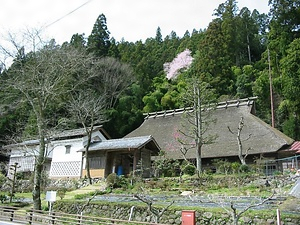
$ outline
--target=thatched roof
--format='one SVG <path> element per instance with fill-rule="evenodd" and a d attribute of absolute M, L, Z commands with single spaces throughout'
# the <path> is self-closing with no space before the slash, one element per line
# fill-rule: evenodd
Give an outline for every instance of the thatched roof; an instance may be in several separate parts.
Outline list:
<path fill-rule="evenodd" d="M 215 118 L 216 122 L 209 125 L 209 129 L 205 132 L 204 136 L 213 135 L 217 136 L 213 143 L 204 145 L 202 149 L 202 158 L 211 158 L 220 157 L 237 156 L 238 148 L 237 135 L 230 132 L 228 126 L 232 132 L 236 133 L 241 117 L 244 119 L 244 126 L 241 133 L 241 138 L 244 151 L 250 148 L 248 154 L 272 153 L 285 148 L 292 144 L 294 140 L 285 135 L 276 129 L 273 128 L 251 113 L 254 109 L 254 98 L 231 101 L 218 104 L 217 109 L 213 111 L 212 118 Z M 153 136 L 161 148 L 161 149 L 166 151 L 167 157 L 174 158 L 182 158 L 182 155 L 179 150 L 181 146 L 176 137 L 178 134 L 178 130 L 184 130 L 182 123 L 188 123 L 182 118 L 186 111 L 186 109 L 179 109 L 173 110 L 152 113 L 147 115 L 141 126 L 124 137 L 135 137 L 149 135 Z M 188 154 L 188 158 L 195 158 L 195 149 L 191 149 Z"/>

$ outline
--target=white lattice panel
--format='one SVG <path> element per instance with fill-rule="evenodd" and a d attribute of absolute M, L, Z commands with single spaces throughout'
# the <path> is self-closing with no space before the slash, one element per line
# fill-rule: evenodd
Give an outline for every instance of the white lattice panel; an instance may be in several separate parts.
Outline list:
<path fill-rule="evenodd" d="M 50 177 L 74 177 L 80 176 L 81 162 L 79 161 L 72 161 L 68 162 L 52 162 L 51 164 Z"/>
<path fill-rule="evenodd" d="M 33 156 L 27 156 L 29 157 L 24 156 L 22 157 L 11 157 L 10 160 L 9 165 L 15 165 L 13 164 L 18 163 L 17 172 L 34 171 L 34 167 L 35 159 Z"/>

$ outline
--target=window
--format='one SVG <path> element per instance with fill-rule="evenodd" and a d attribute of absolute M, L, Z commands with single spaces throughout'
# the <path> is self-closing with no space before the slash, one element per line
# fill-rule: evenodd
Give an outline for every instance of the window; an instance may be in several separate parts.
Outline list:
<path fill-rule="evenodd" d="M 93 157 L 89 158 L 90 168 L 91 169 L 105 169 L 105 159 L 107 159 L 103 156 L 101 157 Z"/>
<path fill-rule="evenodd" d="M 66 145 L 65 148 L 66 148 L 65 153 L 66 154 L 70 154 L 71 146 L 72 145 Z"/>
<path fill-rule="evenodd" d="M 267 164 L 266 166 L 265 164 L 264 172 L 265 170 L 265 175 L 270 176 L 270 175 L 274 175 L 275 172 L 279 170 L 276 169 L 278 169 L 276 164 Z"/>

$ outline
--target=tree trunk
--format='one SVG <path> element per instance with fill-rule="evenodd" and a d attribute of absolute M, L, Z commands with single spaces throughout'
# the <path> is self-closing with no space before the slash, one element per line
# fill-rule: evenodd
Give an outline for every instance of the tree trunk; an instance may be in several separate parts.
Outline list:
<path fill-rule="evenodd" d="M 243 157 L 243 151 L 241 141 L 239 137 L 238 139 L 239 151 L 239 155 L 238 155 L 242 165 L 246 165 L 245 157 Z"/>
<path fill-rule="evenodd" d="M 232 215 L 232 219 L 233 225 L 238 225 L 239 217 L 240 217 L 237 213 L 237 211 L 232 202 L 231 203 L 231 209 L 233 210 L 231 214 Z"/>
<path fill-rule="evenodd" d="M 87 146 L 85 150 L 86 164 L 85 168 L 86 170 L 86 174 L 89 184 L 93 184 L 92 183 L 91 177 L 90 170 L 89 155 L 88 154 L 89 150 L 88 152 L 88 148 Z"/>
<path fill-rule="evenodd" d="M 197 153 L 196 151 L 196 157 L 197 167 L 198 175 L 200 175 L 202 170 L 202 157 L 201 155 L 202 151 L 202 147 L 200 143 L 197 143 L 196 149 Z"/>
<path fill-rule="evenodd" d="M 246 29 L 247 33 L 246 38 L 247 36 L 247 44 L 248 56 L 249 64 L 251 64 L 251 55 L 250 42 L 249 37 L 247 23 L 246 25 Z"/>
<path fill-rule="evenodd" d="M 235 216 L 233 216 L 233 225 L 238 225 L 238 222 L 239 218 Z"/>
<path fill-rule="evenodd" d="M 88 138 L 87 144 L 85 148 L 86 165 L 85 167 L 86 171 L 86 175 L 89 183 L 91 186 L 92 182 L 90 171 L 89 153 L 89 149 L 91 142 L 91 138 L 93 129 L 93 125 L 90 130 L 84 125 Z"/>
<path fill-rule="evenodd" d="M 241 117 L 239 124 L 237 135 L 238 146 L 239 148 L 239 152 L 238 156 L 242 164 L 242 165 L 246 165 L 246 161 L 245 158 L 247 158 L 243 156 L 243 148 L 241 140 L 241 132 L 243 128 L 244 124 L 243 119 L 243 117 Z"/>
<path fill-rule="evenodd" d="M 45 131 L 44 126 L 43 115 L 39 116 L 37 122 L 39 134 L 39 140 L 40 142 L 38 155 L 36 156 L 35 157 L 34 175 L 33 194 L 32 192 L 33 197 L 34 209 L 37 210 L 41 210 L 41 196 L 40 198 L 41 192 L 42 174 L 43 170 L 43 166 L 45 159 L 45 150 L 46 146 L 45 141 Z"/>
<path fill-rule="evenodd" d="M 196 132 L 195 137 L 196 151 L 196 155 L 197 167 L 198 175 L 201 174 L 202 170 L 202 122 L 201 109 L 201 105 L 200 92 L 199 87 L 194 86 L 194 97 L 195 95 L 196 99 L 194 99 L 194 108 L 195 116 Z"/>

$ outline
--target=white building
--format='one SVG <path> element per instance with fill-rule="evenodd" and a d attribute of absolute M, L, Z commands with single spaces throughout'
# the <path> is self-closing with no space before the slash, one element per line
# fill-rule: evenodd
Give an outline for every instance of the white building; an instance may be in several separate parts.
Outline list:
<path fill-rule="evenodd" d="M 87 144 L 87 137 L 83 129 L 76 129 L 74 130 L 64 131 L 55 138 L 51 143 L 53 147 L 52 154 L 52 158 L 49 176 L 51 178 L 77 178 L 81 177 L 83 162 L 82 156 L 82 152 L 77 151 L 81 149 Z M 100 142 L 109 138 L 105 131 L 100 127 L 96 127 L 92 134 L 92 142 Z"/>
<path fill-rule="evenodd" d="M 75 129 L 73 130 L 65 130 L 55 135 L 47 141 L 45 158 L 44 167 L 44 171 L 49 174 L 49 178 L 77 178 L 81 177 L 82 167 L 82 152 L 77 152 L 85 146 L 87 142 L 86 133 L 84 129 Z M 34 166 L 36 157 L 39 151 L 39 140 L 30 140 L 25 142 L 5 146 L 10 152 L 9 167 L 17 163 L 17 172 L 30 173 L 34 171 Z M 101 125 L 94 128 L 92 136 L 92 142 L 100 142 L 109 138 L 108 134 L 103 129 Z M 10 171 L 7 175 L 10 176 Z"/>

